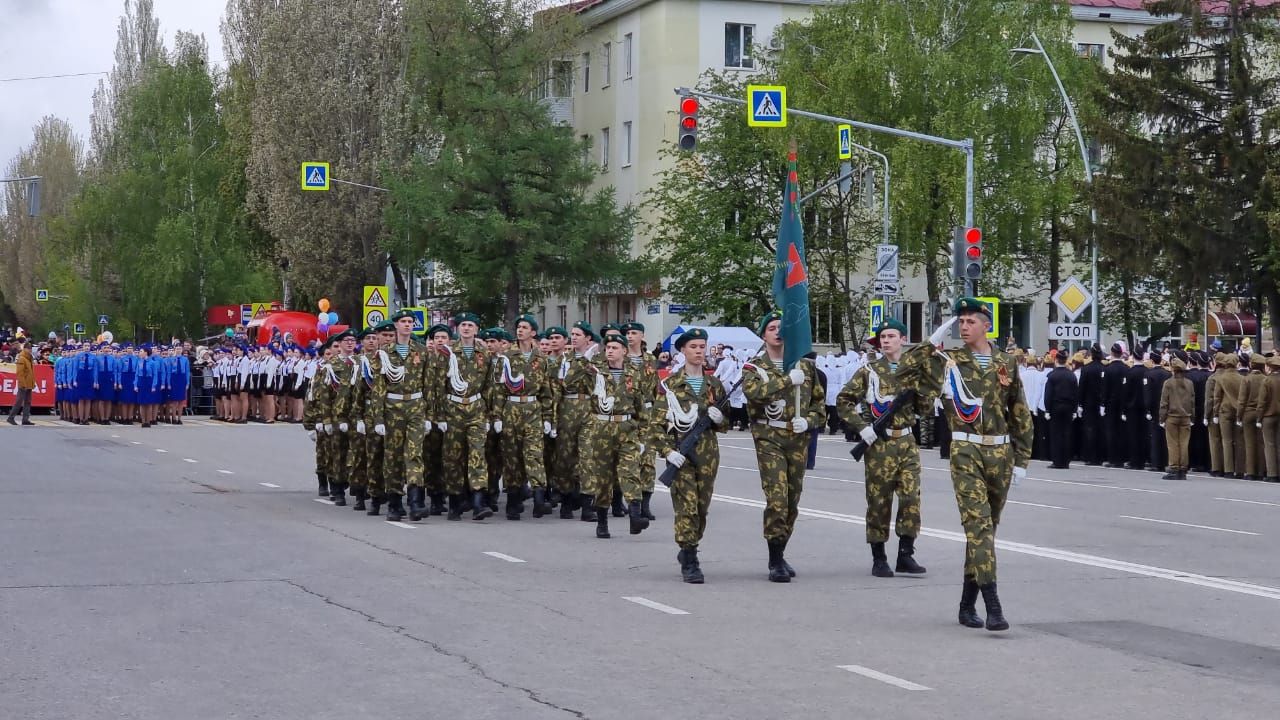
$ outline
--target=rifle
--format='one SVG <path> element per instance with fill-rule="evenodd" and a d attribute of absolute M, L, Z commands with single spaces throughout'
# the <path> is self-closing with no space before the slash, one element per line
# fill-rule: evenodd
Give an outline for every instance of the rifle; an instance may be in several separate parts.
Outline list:
<path fill-rule="evenodd" d="M 694 453 L 701 436 L 711 427 L 712 422 L 707 412 L 701 412 L 693 425 L 680 439 L 675 450 L 685 457 L 687 462 L 692 462 L 696 465 Z M 724 395 L 715 406 L 723 414 L 728 407 L 729 398 L 744 382 L 745 376 L 737 381 Z M 679 468 L 668 463 L 665 469 L 658 479 L 665 486 L 669 488 L 678 473 Z"/>
<path fill-rule="evenodd" d="M 884 413 L 874 420 L 871 426 L 876 435 L 882 439 L 887 439 L 886 431 L 900 407 L 907 407 L 914 403 L 916 392 L 912 387 L 899 392 Z M 857 461 L 861 461 L 869 445 L 859 437 L 850 451 L 850 455 Z"/>

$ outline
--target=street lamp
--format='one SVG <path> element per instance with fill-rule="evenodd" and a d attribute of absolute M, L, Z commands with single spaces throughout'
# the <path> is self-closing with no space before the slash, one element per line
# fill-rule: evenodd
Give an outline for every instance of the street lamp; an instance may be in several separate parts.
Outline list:
<path fill-rule="evenodd" d="M 1040 55 L 1045 59 L 1066 107 L 1077 139 L 1084 166 L 1086 183 L 1092 185 L 1093 172 L 1090 162 L 1088 152 L 1074 108 L 1050 57 L 1036 34 L 1031 33 L 1035 48 L 1014 48 L 1010 52 L 1014 53 Z M 1093 300 L 1091 311 L 1092 322 L 1094 326 L 1094 343 L 1100 342 L 1100 328 L 1098 322 L 1098 306 L 1100 301 L 1098 293 L 1098 255 L 1096 237 L 1091 239 L 1091 266 L 1092 270 L 1091 289 Z M 1096 208 L 1091 206 L 1091 230 L 1096 227 Z"/>

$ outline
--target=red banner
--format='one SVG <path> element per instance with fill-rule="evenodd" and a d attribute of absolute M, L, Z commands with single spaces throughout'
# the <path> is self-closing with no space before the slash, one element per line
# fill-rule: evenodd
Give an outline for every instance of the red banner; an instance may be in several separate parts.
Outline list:
<path fill-rule="evenodd" d="M 55 403 L 55 391 L 54 372 L 52 366 L 40 364 L 35 366 L 35 387 L 32 394 L 32 408 L 53 408 Z M 9 407 L 14 403 L 18 386 L 17 379 L 17 369 L 15 364 L 7 363 L 0 365 L 0 407 Z"/>

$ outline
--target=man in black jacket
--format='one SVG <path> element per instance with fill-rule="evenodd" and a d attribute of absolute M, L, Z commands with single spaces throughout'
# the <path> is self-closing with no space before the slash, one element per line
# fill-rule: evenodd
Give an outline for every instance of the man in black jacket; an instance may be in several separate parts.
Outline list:
<path fill-rule="evenodd" d="M 1166 434 L 1159 425 L 1160 400 L 1164 383 L 1171 377 L 1171 373 L 1161 366 L 1162 356 L 1153 350 L 1148 354 L 1149 366 L 1144 377 L 1144 391 L 1145 417 L 1149 442 L 1148 462 L 1145 469 L 1164 473 L 1168 462 Z"/>
<path fill-rule="evenodd" d="M 1081 456 L 1087 465 L 1095 466 L 1100 465 L 1107 457 L 1107 450 L 1109 439 L 1104 429 L 1104 419 L 1102 412 L 1105 390 L 1103 351 L 1095 343 L 1090 350 L 1090 360 L 1079 369 L 1079 382 L 1080 412 L 1083 431 L 1082 435 Z"/>
<path fill-rule="evenodd" d="M 1122 468 L 1128 459 L 1129 434 L 1125 419 L 1127 401 L 1125 384 L 1127 367 L 1123 357 L 1127 347 L 1121 342 L 1117 342 L 1110 348 L 1111 356 L 1110 361 L 1104 366 L 1103 403 L 1101 413 L 1106 421 L 1107 446 L 1108 450 L 1106 467 Z"/>
<path fill-rule="evenodd" d="M 1046 380 L 1044 403 L 1050 415 L 1049 426 L 1049 450 L 1051 462 L 1050 467 L 1056 469 L 1068 469 L 1071 456 L 1072 425 L 1080 400 L 1079 387 L 1074 372 L 1067 367 L 1067 356 L 1064 351 L 1056 357 L 1056 367 L 1049 374 Z"/>
<path fill-rule="evenodd" d="M 1125 371 L 1125 391 L 1126 398 L 1125 423 L 1129 436 L 1129 458 L 1126 467 L 1137 470 L 1143 469 L 1148 453 L 1147 425 L 1144 389 L 1144 381 L 1148 368 L 1144 366 L 1145 350 L 1135 356 L 1133 365 Z"/>

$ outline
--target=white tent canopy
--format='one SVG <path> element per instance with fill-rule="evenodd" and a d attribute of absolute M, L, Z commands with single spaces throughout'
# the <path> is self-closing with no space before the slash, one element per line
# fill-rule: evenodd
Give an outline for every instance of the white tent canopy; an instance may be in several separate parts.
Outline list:
<path fill-rule="evenodd" d="M 736 350 L 747 350 L 754 351 L 762 347 L 763 341 L 750 329 L 743 327 L 711 326 L 683 325 L 676 327 L 663 343 L 663 348 L 672 351 L 674 340 L 686 331 L 694 328 L 698 328 L 706 331 L 708 335 L 708 348 L 713 347 L 718 344 L 730 345 Z"/>

